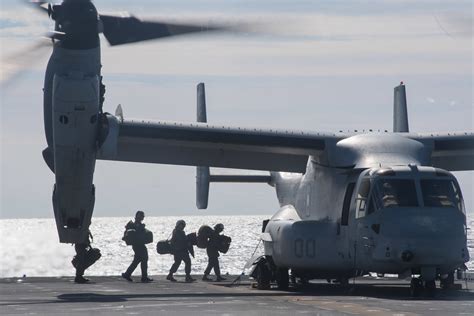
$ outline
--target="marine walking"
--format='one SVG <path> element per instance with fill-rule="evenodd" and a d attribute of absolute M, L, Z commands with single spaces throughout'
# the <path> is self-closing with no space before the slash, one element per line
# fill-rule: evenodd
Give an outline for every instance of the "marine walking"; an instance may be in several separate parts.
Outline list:
<path fill-rule="evenodd" d="M 221 274 L 219 259 L 221 253 L 226 253 L 230 247 L 231 238 L 222 234 L 225 226 L 221 223 L 217 224 L 212 228 L 207 225 L 201 226 L 198 232 L 194 232 L 187 235 L 185 232 L 186 222 L 183 220 L 178 220 L 172 233 L 170 239 L 158 241 L 156 249 L 159 254 L 172 254 L 174 258 L 174 262 L 170 269 L 166 279 L 172 282 L 178 282 L 174 277 L 182 262 L 184 262 L 185 282 L 192 282 L 196 281 L 191 275 L 191 260 L 190 253 L 194 258 L 194 246 L 205 249 L 208 257 L 208 263 L 202 278 L 203 281 L 213 281 L 209 276 L 212 270 L 214 270 L 217 282 L 226 280 Z M 128 245 L 132 246 L 134 253 L 133 260 L 125 272 L 120 275 L 129 282 L 133 282 L 132 274 L 140 264 L 141 269 L 141 283 L 148 283 L 154 281 L 148 275 L 148 252 L 146 244 L 153 242 L 153 233 L 146 228 L 144 223 L 145 213 L 137 210 L 134 220 L 129 221 L 125 226 L 125 230 L 122 239 Z M 71 262 L 76 269 L 75 283 L 86 283 L 90 281 L 83 276 L 86 269 L 97 261 L 101 256 L 100 249 L 90 247 L 93 239 L 92 235 L 90 231 L 87 238 L 84 242 L 75 244 L 76 255 Z"/>
<path fill-rule="evenodd" d="M 170 242 L 171 247 L 174 258 L 174 262 L 169 271 L 169 273 L 167 276 L 167 280 L 174 282 L 178 281 L 172 276 L 178 269 L 182 262 L 186 263 L 185 264 L 185 275 L 186 273 L 185 282 L 192 282 L 196 280 L 191 277 L 191 260 L 189 255 L 190 249 L 192 246 L 187 237 L 184 231 L 186 224 L 184 220 L 178 220 L 174 229 L 172 235 Z"/>
<path fill-rule="evenodd" d="M 90 231 L 88 231 L 87 238 L 84 242 L 74 244 L 76 254 L 71 262 L 74 267 L 75 267 L 76 271 L 74 282 L 79 284 L 83 284 L 89 282 L 89 279 L 84 277 L 85 270 L 96 262 L 101 256 L 100 250 L 97 248 L 91 248 L 91 242 L 93 241 L 93 237 Z"/>
<path fill-rule="evenodd" d="M 154 280 L 148 277 L 148 253 L 146 244 L 153 241 L 153 236 L 151 232 L 145 228 L 145 224 L 143 222 L 145 215 L 143 211 L 137 211 L 135 217 L 135 221 L 129 221 L 125 227 L 125 231 L 123 239 L 128 245 L 131 245 L 134 252 L 134 259 L 126 271 L 121 276 L 128 281 L 133 282 L 132 274 L 140 263 L 141 268 L 141 282 L 146 283 L 153 281 Z"/>
<path fill-rule="evenodd" d="M 221 247 L 221 241 L 224 236 L 220 235 L 224 229 L 224 225 L 220 223 L 215 225 L 213 231 L 210 236 L 206 250 L 208 257 L 208 264 L 204 272 L 202 279 L 204 281 L 211 281 L 213 280 L 208 276 L 213 268 L 216 276 L 216 281 L 221 281 L 226 280 L 221 274 L 219 263 L 219 250 Z"/>

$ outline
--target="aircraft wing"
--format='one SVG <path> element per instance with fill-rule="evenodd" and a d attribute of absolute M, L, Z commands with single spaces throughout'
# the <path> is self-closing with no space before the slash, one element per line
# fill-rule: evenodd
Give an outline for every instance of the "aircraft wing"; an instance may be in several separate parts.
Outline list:
<path fill-rule="evenodd" d="M 98 153 L 97 159 L 108 160 L 182 165 L 232 168 L 275 171 L 296 172 L 305 173 L 308 156 L 315 156 L 322 155 L 328 143 L 332 141 L 336 142 L 345 136 L 332 133 L 309 133 L 298 131 L 282 131 L 220 126 L 203 123 L 151 122 L 145 121 L 123 120 L 114 116 L 108 115 L 108 134 Z"/>
<path fill-rule="evenodd" d="M 419 141 L 432 148 L 431 161 L 433 166 L 452 171 L 474 170 L 474 132 L 457 132 L 455 133 L 440 133 L 410 134 L 408 137 Z"/>

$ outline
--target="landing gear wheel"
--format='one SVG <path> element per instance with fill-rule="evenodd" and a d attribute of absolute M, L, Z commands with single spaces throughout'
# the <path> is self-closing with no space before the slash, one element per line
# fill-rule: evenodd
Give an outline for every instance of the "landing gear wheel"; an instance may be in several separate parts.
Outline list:
<path fill-rule="evenodd" d="M 346 277 L 341 277 L 336 280 L 336 283 L 338 283 L 340 287 L 345 288 L 347 288 L 349 285 L 349 279 Z"/>
<path fill-rule="evenodd" d="M 441 289 L 446 290 L 452 288 L 454 284 L 454 272 L 452 272 L 448 274 L 446 278 L 441 278 L 440 283 L 440 285 Z"/>
<path fill-rule="evenodd" d="M 290 282 L 294 285 L 297 283 L 295 275 L 292 273 L 291 272 L 290 278 Z"/>
<path fill-rule="evenodd" d="M 275 277 L 277 284 L 279 290 L 287 290 L 289 286 L 289 276 L 288 269 L 286 268 L 276 268 Z"/>
<path fill-rule="evenodd" d="M 256 268 L 256 275 L 257 287 L 258 289 L 263 290 L 270 289 L 271 276 L 271 272 L 268 267 L 266 263 L 266 261 L 262 262 L 260 262 Z"/>
<path fill-rule="evenodd" d="M 423 290 L 423 284 L 421 279 L 419 278 L 413 278 L 411 279 L 410 288 L 410 293 L 412 297 L 419 297 L 421 294 Z"/>
<path fill-rule="evenodd" d="M 429 297 L 434 297 L 435 295 L 436 289 L 436 285 L 435 280 L 430 280 L 432 281 L 425 281 L 425 286 L 426 292 Z"/>

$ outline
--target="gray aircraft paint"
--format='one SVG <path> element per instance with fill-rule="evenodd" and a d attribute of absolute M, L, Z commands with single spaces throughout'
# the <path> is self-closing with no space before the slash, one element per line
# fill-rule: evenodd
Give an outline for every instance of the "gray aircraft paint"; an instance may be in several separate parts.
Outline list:
<path fill-rule="evenodd" d="M 111 115 L 106 117 L 118 131 L 113 132 L 116 137 L 106 139 L 104 144 L 109 148 L 115 146 L 114 157 L 99 151 L 98 159 L 223 167 L 271 171 L 269 180 L 265 178 L 260 179 L 275 187 L 281 209 L 270 220 L 262 237 L 266 253 L 277 267 L 285 267 L 308 278 L 346 277 L 371 271 L 386 273 L 403 273 L 419 270 L 425 280 L 433 280 L 437 273 L 449 273 L 469 260 L 466 242 L 465 217 L 461 210 L 449 209 L 452 215 L 438 214 L 431 208 L 418 207 L 383 210 L 366 216 L 358 217 L 356 193 L 367 176 L 375 183 L 378 173 L 388 169 L 396 174 L 395 179 L 409 179 L 419 182 L 420 178 L 434 180 L 439 173 L 456 182 L 450 173 L 427 166 L 443 166 L 457 170 L 473 170 L 474 138 L 472 133 L 423 134 L 409 133 L 304 133 L 296 131 L 281 131 L 233 128 L 205 123 L 141 122 L 126 120 L 120 121 Z M 198 199 L 207 200 L 212 173 L 203 177 L 198 168 L 197 206 L 204 206 Z M 349 198 L 347 221 L 342 223 L 342 212 L 347 188 L 351 182 L 355 187 Z M 227 176 L 226 181 L 242 182 L 251 176 Z M 393 232 L 402 227 L 410 233 L 395 237 Z M 417 259 L 403 260 L 403 253 L 414 253 Z M 203 104 L 203 90 L 199 89 L 198 107 Z M 394 116 L 406 116 L 405 112 L 395 111 Z M 453 234 L 446 232 L 446 226 L 457 232 Z"/>
<path fill-rule="evenodd" d="M 55 45 L 46 71 L 44 89 L 44 113 L 45 133 L 48 145 L 44 155 L 46 162 L 55 174 L 55 185 L 53 191 L 53 206 L 60 242 L 71 243 L 87 239 L 88 228 L 90 224 L 95 201 L 95 189 L 93 183 L 93 177 L 95 166 L 100 112 L 99 105 L 100 48 L 86 50 L 73 50 L 65 49 Z"/>

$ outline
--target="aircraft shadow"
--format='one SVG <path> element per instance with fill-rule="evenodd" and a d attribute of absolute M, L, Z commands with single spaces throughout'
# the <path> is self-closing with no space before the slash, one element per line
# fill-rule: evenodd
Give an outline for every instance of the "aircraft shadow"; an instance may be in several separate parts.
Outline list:
<path fill-rule="evenodd" d="M 71 293 L 58 295 L 57 297 L 60 301 L 72 303 L 75 302 L 123 302 L 132 299 L 167 299 L 174 300 L 178 298 L 201 298 L 205 299 L 209 298 L 230 297 L 273 297 L 296 296 L 360 296 L 372 298 L 398 300 L 427 300 L 450 301 L 470 301 L 474 300 L 474 293 L 463 290 L 448 290 L 446 291 L 438 290 L 434 297 L 422 296 L 413 299 L 409 294 L 409 286 L 394 286 L 393 284 L 361 285 L 352 286 L 345 288 L 332 284 L 308 284 L 303 287 L 299 286 L 295 288 L 291 288 L 287 291 L 281 291 L 274 289 L 261 291 L 256 289 L 245 292 L 236 292 L 232 293 L 228 292 L 186 293 L 127 294 L 109 294 L 87 293 Z"/>
<path fill-rule="evenodd" d="M 336 284 L 311 283 L 304 285 L 297 285 L 289 289 L 292 295 L 296 295 L 333 296 L 359 296 L 382 299 L 399 300 L 417 300 L 415 299 L 430 300 L 455 301 L 457 300 L 468 301 L 474 300 L 474 293 L 466 290 L 444 290 L 438 289 L 433 297 L 422 295 L 416 298 L 410 296 L 409 284 L 403 285 L 405 284 L 382 283 L 372 284 L 350 284 L 347 288 Z"/>
<path fill-rule="evenodd" d="M 202 299 L 225 297 L 269 297 L 288 296 L 289 292 L 283 292 L 277 291 L 273 292 L 265 291 L 267 292 L 256 293 L 252 292 L 246 293 L 211 292 L 201 293 L 177 293 L 143 294 L 109 294 L 87 293 L 71 293 L 58 295 L 57 298 L 63 301 L 72 302 L 121 302 L 126 301 L 129 299 L 151 299 L 155 298 L 160 299 L 164 299 L 168 298 L 171 300 L 176 300 L 176 298 L 204 298 Z"/>

